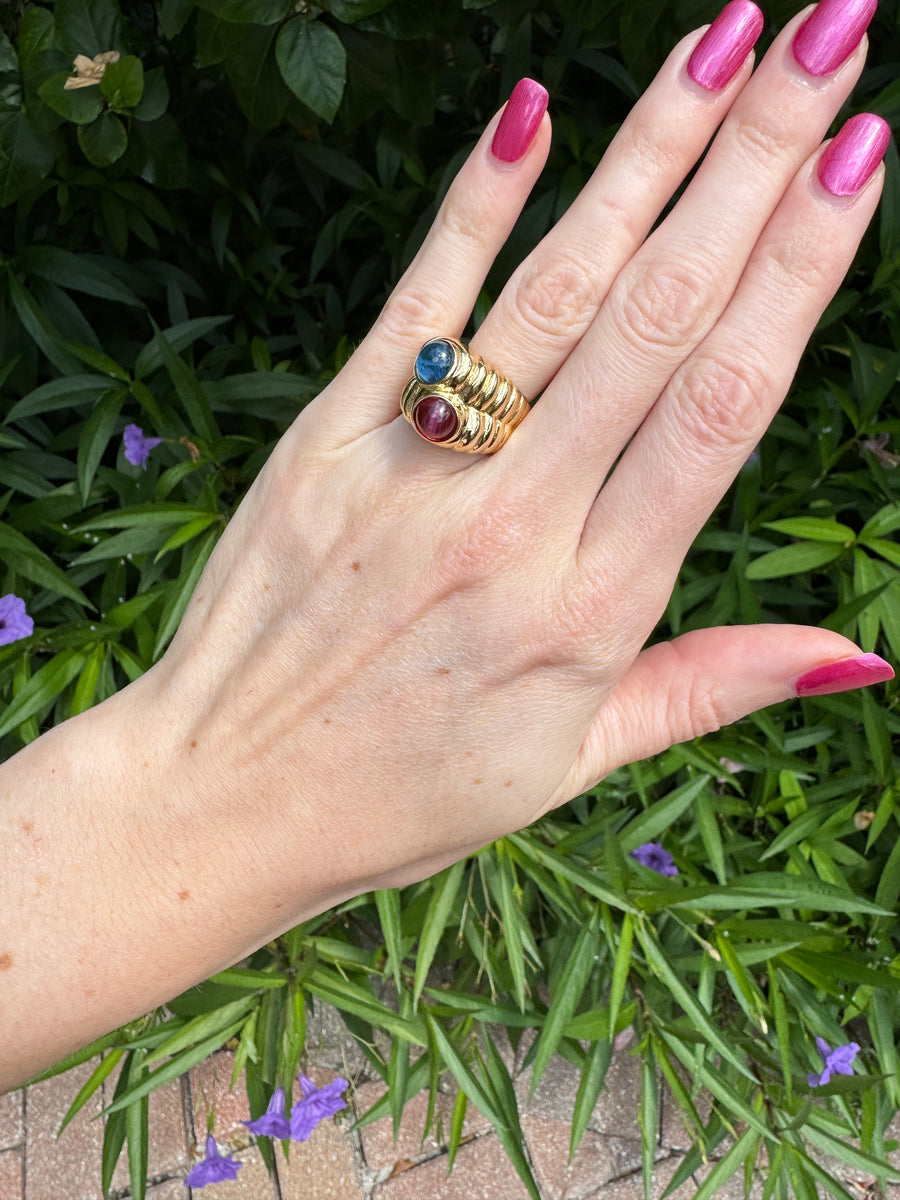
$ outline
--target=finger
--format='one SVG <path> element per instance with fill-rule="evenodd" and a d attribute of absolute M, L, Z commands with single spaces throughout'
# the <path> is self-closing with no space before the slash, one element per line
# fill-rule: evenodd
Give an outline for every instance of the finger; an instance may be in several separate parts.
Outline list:
<path fill-rule="evenodd" d="M 598 485 L 671 376 L 714 325 L 733 292 L 755 243 L 799 168 L 818 145 L 862 70 L 866 46 L 861 42 L 840 71 L 824 79 L 814 79 L 796 60 L 792 45 L 809 14 L 802 14 L 782 32 L 731 110 L 698 173 L 672 212 L 621 272 L 594 323 L 517 438 L 519 452 L 555 471 L 564 459 L 571 484 L 581 486 L 584 504 L 590 505 Z"/>
<path fill-rule="evenodd" d="M 676 374 L 633 440 L 598 498 L 583 535 L 580 555 L 589 577 L 602 577 L 609 569 L 609 555 L 617 556 L 618 585 L 646 598 L 648 632 L 665 603 L 680 564 L 693 539 L 763 433 L 789 387 L 803 349 L 823 311 L 847 271 L 879 198 L 884 169 L 879 165 L 891 133 L 880 117 L 862 114 L 846 124 L 832 143 L 801 170 L 754 251 L 738 290 L 717 326 Z M 855 194 L 834 196 L 829 187 Z"/>
<path fill-rule="evenodd" d="M 398 417 L 402 389 L 410 374 L 420 344 L 438 334 L 458 336 L 468 320 L 494 258 L 506 240 L 546 160 L 550 142 L 550 122 L 546 114 L 547 92 L 531 79 L 519 82 L 507 105 L 492 120 L 451 185 L 425 241 L 388 300 L 373 329 L 340 374 L 339 397 L 329 387 L 316 403 L 313 418 L 324 423 L 328 437 L 343 443 Z"/>
<path fill-rule="evenodd" d="M 797 696 L 799 691 L 815 695 L 892 679 L 894 671 L 876 655 L 864 655 L 852 642 L 838 634 L 816 628 L 787 625 L 762 625 L 703 629 L 643 650 L 603 705 L 584 742 L 578 760 L 565 786 L 567 799 L 586 790 L 615 768 L 660 752 L 677 743 L 710 733 L 766 706 Z M 810 679 L 811 691 L 803 686 Z"/>
<path fill-rule="evenodd" d="M 699 157 L 751 73 L 753 47 L 763 27 L 763 13 L 749 0 L 732 0 L 708 31 L 696 30 L 676 47 L 651 85 L 624 122 L 587 185 L 555 227 L 512 275 L 472 342 L 472 347 L 515 379 L 516 385 L 531 397 L 542 390 L 587 329 L 618 272 L 639 247 L 671 197 Z M 710 46 L 715 52 L 715 63 L 710 63 Z M 694 82 L 699 74 L 706 83 Z"/>

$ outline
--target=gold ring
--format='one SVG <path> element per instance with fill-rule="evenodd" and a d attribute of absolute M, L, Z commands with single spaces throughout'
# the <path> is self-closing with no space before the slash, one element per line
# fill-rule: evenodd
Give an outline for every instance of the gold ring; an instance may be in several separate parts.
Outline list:
<path fill-rule="evenodd" d="M 424 439 L 459 452 L 490 454 L 500 449 L 529 410 L 529 401 L 512 382 L 458 340 L 444 337 L 429 339 L 421 348 L 415 362 L 414 375 L 405 386 L 401 401 L 403 415 Z"/>

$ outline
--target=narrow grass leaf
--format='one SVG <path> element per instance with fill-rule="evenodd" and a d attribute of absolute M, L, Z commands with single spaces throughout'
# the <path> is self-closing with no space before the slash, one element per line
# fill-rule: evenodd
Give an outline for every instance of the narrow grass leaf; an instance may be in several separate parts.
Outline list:
<path fill-rule="evenodd" d="M 400 911 L 400 891 L 396 888 L 379 890 L 374 893 L 377 910 L 385 942 L 385 947 L 397 990 L 399 995 L 403 987 L 401 967 L 402 963 L 402 945 Z"/>
<path fill-rule="evenodd" d="M 714 1049 L 748 1078 L 753 1078 L 742 1058 L 735 1050 L 733 1046 L 713 1024 L 701 1007 L 692 991 L 685 985 L 668 960 L 656 939 L 655 932 L 639 925 L 636 932 L 649 966 L 668 989 L 690 1019 L 696 1029 Z"/>
<path fill-rule="evenodd" d="M 573 1111 L 569 1150 L 569 1157 L 571 1161 L 586 1130 L 605 1080 L 612 1056 L 613 1044 L 610 1039 L 597 1039 L 587 1052 L 586 1061 L 581 1073 Z"/>
<path fill-rule="evenodd" d="M 413 1003 L 416 1008 L 426 979 L 456 900 L 467 864 L 464 858 L 437 876 L 440 881 L 434 888 L 432 898 L 422 924 L 414 974 Z"/>
<path fill-rule="evenodd" d="M 83 668 L 87 655 L 71 649 L 58 653 L 31 677 L 6 708 L 0 721 L 0 738 L 52 704 Z"/>
<path fill-rule="evenodd" d="M 192 562 L 179 580 L 174 583 L 167 596 L 159 622 L 152 659 L 156 660 L 169 642 L 182 618 L 205 565 L 215 546 L 222 530 L 217 527 L 209 532 L 196 551 Z"/>
<path fill-rule="evenodd" d="M 146 1065 L 148 1069 L 165 1058 L 179 1054 L 182 1050 L 210 1037 L 249 1013 L 258 1003 L 256 995 L 251 993 L 202 1015 L 195 1017 L 177 1031 L 172 1037 L 161 1044 L 147 1060 Z"/>
<path fill-rule="evenodd" d="M 596 913 L 589 924 L 581 930 L 556 985 L 551 1004 L 536 1046 L 531 1091 L 536 1088 L 563 1036 L 565 1028 L 578 1006 L 594 965 L 598 948 L 597 918 Z"/>
<path fill-rule="evenodd" d="M 695 1194 L 692 1200 L 712 1200 L 717 1190 L 734 1175 L 745 1155 L 753 1154 L 759 1143 L 760 1135 L 752 1129 L 747 1129 L 727 1153 L 711 1170 Z"/>
<path fill-rule="evenodd" d="M 102 1057 L 92 1073 L 79 1090 L 66 1113 L 57 1132 L 57 1138 L 61 1135 L 71 1120 L 83 1107 L 86 1102 L 98 1089 L 120 1061 L 126 1052 L 124 1047 L 119 1047 L 111 1051 Z"/>
<path fill-rule="evenodd" d="M 185 1073 L 222 1047 L 226 1041 L 240 1030 L 244 1019 L 242 1018 L 206 1040 L 196 1045 L 173 1059 L 155 1072 L 145 1074 L 141 1082 L 134 1090 L 130 1088 L 103 1112 L 105 1116 L 118 1112 L 137 1099 Z"/>
<path fill-rule="evenodd" d="M 634 917 L 629 913 L 625 913 L 623 919 L 614 964 L 609 999 L 609 1041 L 615 1036 L 615 1027 L 632 964 L 632 955 L 634 932 Z"/>
<path fill-rule="evenodd" d="M 145 1200 L 149 1153 L 149 1097 L 145 1095 L 129 1104 L 125 1111 L 125 1121 L 131 1191 L 132 1200 Z M 135 1051 L 129 1066 L 128 1080 L 129 1086 L 138 1085 L 142 1077 L 145 1051 Z"/>
<path fill-rule="evenodd" d="M 654 1055 L 648 1044 L 644 1049 L 641 1062 L 641 1090 L 639 1112 L 642 1148 L 642 1172 L 644 1200 L 653 1200 L 653 1172 L 659 1135 L 659 1087 Z"/>
<path fill-rule="evenodd" d="M 697 799 L 710 784 L 710 776 L 700 776 L 690 782 L 674 790 L 635 818 L 618 835 L 618 841 L 623 851 L 628 853 L 645 843 L 654 840 L 668 829 Z"/>
<path fill-rule="evenodd" d="M 709 863 L 713 870 L 720 885 L 726 886 L 728 881 L 725 864 L 723 844 L 719 827 L 716 800 L 711 791 L 705 789 L 697 799 L 695 812 L 701 836 Z"/>

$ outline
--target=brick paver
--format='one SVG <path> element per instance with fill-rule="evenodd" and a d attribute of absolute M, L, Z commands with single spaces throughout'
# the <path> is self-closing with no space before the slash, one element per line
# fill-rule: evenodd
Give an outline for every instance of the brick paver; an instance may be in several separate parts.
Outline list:
<path fill-rule="evenodd" d="M 276 1144 L 277 1187 L 244 1123 L 250 1114 L 242 1081 L 230 1089 L 234 1057 L 224 1050 L 193 1070 L 187 1080 L 174 1082 L 151 1094 L 147 1200 L 188 1200 L 183 1177 L 204 1152 L 207 1127 L 211 1126 L 221 1147 L 245 1164 L 235 1181 L 214 1185 L 200 1193 L 204 1200 L 298 1200 L 527 1200 L 527 1193 L 486 1119 L 471 1105 L 452 1175 L 448 1176 L 446 1146 L 454 1094 L 440 1091 L 436 1098 L 437 1128 L 423 1137 L 428 1098 L 425 1091 L 408 1103 L 395 1144 L 390 1115 L 354 1130 L 352 1123 L 386 1092 L 382 1081 L 362 1081 L 350 1090 L 351 1109 L 321 1124 L 306 1143 L 293 1143 L 288 1158 Z M 525 1152 L 532 1164 L 543 1200 L 635 1200 L 643 1195 L 638 1117 L 641 1063 L 626 1050 L 615 1053 L 606 1082 L 575 1158 L 568 1162 L 571 1115 L 579 1075 L 567 1061 L 555 1058 L 532 1093 L 530 1069 L 521 1070 L 529 1039 L 523 1039 L 516 1053 L 499 1037 L 501 1052 L 516 1073 L 515 1087 L 520 1107 Z M 100 1200 L 102 1121 L 92 1119 L 110 1099 L 115 1080 L 110 1078 L 58 1140 L 56 1134 L 65 1111 L 95 1064 L 89 1062 L 63 1076 L 0 1098 L 0 1200 Z M 659 1139 L 651 1196 L 659 1200 L 678 1169 L 689 1141 L 674 1103 L 663 1090 Z M 308 1070 L 319 1087 L 339 1074 L 352 1078 L 346 1046 L 340 1042 L 323 1051 L 324 1064 Z M 705 1166 L 674 1193 L 671 1200 L 691 1200 L 712 1166 Z M 713 1200 L 743 1200 L 742 1178 L 736 1177 L 718 1189 Z M 127 1195 L 129 1180 L 124 1155 L 113 1180 L 113 1189 Z M 838 1163 L 831 1164 L 852 1195 L 857 1184 Z M 900 1200 L 900 1187 L 889 1183 L 885 1200 Z M 754 1183 L 751 1200 L 761 1197 L 762 1175 Z M 900 1116 L 886 1133 L 889 1138 L 900 1133 Z M 898 1175 L 900 1180 L 900 1152 L 893 1153 Z M 324 1018 L 320 1027 L 333 1032 Z"/>
<path fill-rule="evenodd" d="M 103 1132 L 103 1122 L 92 1120 L 101 1110 L 102 1097 L 98 1092 L 92 1096 L 58 1139 L 57 1134 L 62 1120 L 77 1092 L 96 1066 L 96 1062 L 90 1061 L 64 1074 L 27 1088 L 26 1114 L 25 1172 L 27 1200 L 103 1200 L 101 1189 L 101 1156 Z"/>
<path fill-rule="evenodd" d="M 24 1148 L 13 1148 L 0 1152 L 0 1200 L 24 1200 Z"/>

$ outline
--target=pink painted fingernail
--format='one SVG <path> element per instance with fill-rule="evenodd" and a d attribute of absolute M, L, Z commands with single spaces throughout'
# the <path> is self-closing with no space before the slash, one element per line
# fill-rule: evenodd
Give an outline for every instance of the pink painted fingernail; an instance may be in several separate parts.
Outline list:
<path fill-rule="evenodd" d="M 793 51 L 795 59 L 809 74 L 819 77 L 832 73 L 846 60 L 859 44 L 877 9 L 877 0 L 821 0 L 793 39 Z"/>
<path fill-rule="evenodd" d="M 739 70 L 763 29 L 764 19 L 762 12 L 751 0 L 730 0 L 700 40 L 692 53 L 687 66 L 687 73 L 696 83 L 713 92 L 724 88 Z"/>
<path fill-rule="evenodd" d="M 534 139 L 548 105 L 549 95 L 544 87 L 532 79 L 524 78 L 517 83 L 505 107 L 493 138 L 491 148 L 493 155 L 503 162 L 515 162 L 524 156 Z"/>
<path fill-rule="evenodd" d="M 820 183 L 833 195 L 841 197 L 855 195 L 871 177 L 884 157 L 891 135 L 890 127 L 882 118 L 874 114 L 865 113 L 856 115 L 847 121 L 819 158 L 817 172 Z"/>
<path fill-rule="evenodd" d="M 795 682 L 795 691 L 800 697 L 830 694 L 887 681 L 895 676 L 891 666 L 876 654 L 870 653 L 827 664 L 802 674 Z"/>

